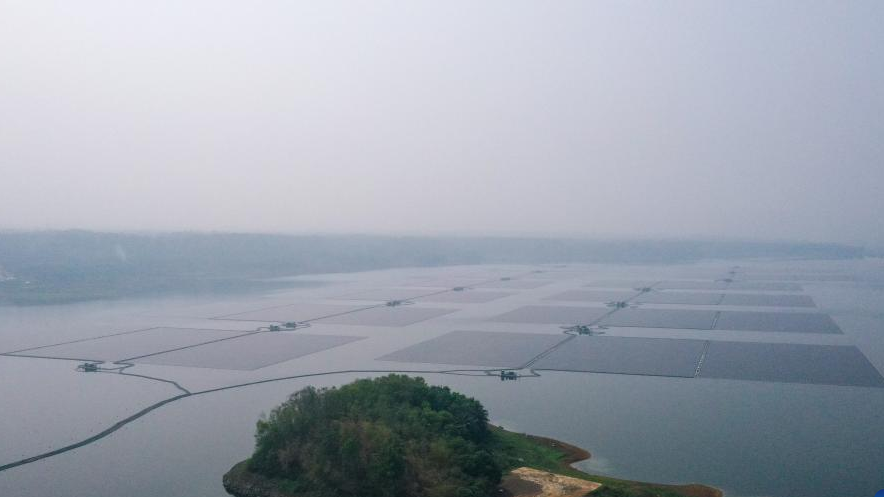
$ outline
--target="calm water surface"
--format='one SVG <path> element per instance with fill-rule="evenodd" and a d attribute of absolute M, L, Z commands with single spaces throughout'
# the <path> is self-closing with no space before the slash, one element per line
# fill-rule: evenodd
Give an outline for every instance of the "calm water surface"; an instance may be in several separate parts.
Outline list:
<path fill-rule="evenodd" d="M 579 465 L 584 470 L 626 478 L 671 483 L 701 482 L 723 488 L 728 496 L 870 496 L 884 486 L 884 389 L 757 382 L 546 372 L 541 377 L 501 383 L 496 378 L 424 374 L 430 383 L 446 385 L 482 400 L 494 422 L 510 429 L 559 438 L 591 450 L 594 458 Z M 331 386 L 369 374 L 339 374 L 271 383 L 187 398 L 164 406 L 98 442 L 67 453 L 0 473 L 0 496 L 31 497 L 75 495 L 148 497 L 167 496 L 224 497 L 220 475 L 251 452 L 255 420 L 294 391 L 307 385 Z M 187 388 L 197 390 L 294 374 L 342 369 L 442 369 L 446 366 L 375 361 L 377 357 L 455 329 L 560 333 L 557 326 L 488 323 L 487 318 L 560 292 L 596 280 L 619 278 L 713 278 L 733 262 L 677 267 L 581 267 L 541 287 L 514 291 L 514 295 L 485 304 L 431 304 L 461 311 L 440 318 L 399 328 L 318 324 L 303 332 L 365 336 L 369 339 L 254 371 L 242 371 L 139 365 L 132 372 L 176 380 Z M 0 356 L 3 378 L 0 407 L 0 464 L 75 442 L 152 403 L 177 394 L 173 386 L 120 375 L 75 373 L 76 361 Z M 0 348 L 5 352 L 149 326 L 170 326 L 249 330 L 260 323 L 211 320 L 207 317 L 293 302 L 340 303 L 333 298 L 353 291 L 399 285 L 416 278 L 488 276 L 527 268 L 447 268 L 427 270 L 402 270 L 333 276 L 329 286 L 240 299 L 159 299 L 30 308 L 0 308 Z M 762 274 L 859 274 L 859 281 L 801 281 L 806 293 L 843 328 L 844 335 L 714 332 L 625 328 L 607 330 L 613 335 L 857 345 L 879 370 L 884 370 L 884 301 L 880 261 L 742 263 Z"/>

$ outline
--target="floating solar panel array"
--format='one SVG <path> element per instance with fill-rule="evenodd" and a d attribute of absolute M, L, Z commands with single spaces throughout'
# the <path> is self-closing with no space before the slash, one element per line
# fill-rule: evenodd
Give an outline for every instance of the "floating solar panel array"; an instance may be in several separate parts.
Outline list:
<path fill-rule="evenodd" d="M 411 305 L 402 305 L 390 306 L 381 304 L 353 305 L 299 303 L 256 310 L 213 318 L 227 320 L 288 323 L 286 322 L 303 322 L 350 325 L 387 326 L 396 327 L 408 325 L 457 311 L 457 309 L 425 308 Z M 385 290 L 360 293 L 357 298 L 373 299 L 381 301 L 395 301 L 400 299 L 387 299 L 391 296 L 398 296 Z"/>
<path fill-rule="evenodd" d="M 562 280 L 571 279 L 569 280 L 585 278 L 592 275 L 592 271 L 566 270 L 556 269 L 558 270 L 541 270 L 530 275 L 530 279 L 539 279 Z"/>
<path fill-rule="evenodd" d="M 642 338 L 603 336 L 577 336 L 563 346 L 557 348 L 533 364 L 531 368 L 538 369 L 659 376 L 694 377 L 707 342 L 700 340 L 683 340 L 660 338 Z"/>
<path fill-rule="evenodd" d="M 790 307 L 815 307 L 815 303 L 810 296 L 797 294 L 758 294 L 736 293 L 724 293 L 720 305 L 743 306 L 767 306 Z"/>
<path fill-rule="evenodd" d="M 511 289 L 532 289 L 547 285 L 552 281 L 544 280 L 518 279 L 500 279 L 500 280 L 485 282 L 473 286 L 476 288 Z"/>
<path fill-rule="evenodd" d="M 541 323 L 570 325 L 579 324 L 587 324 L 595 322 L 606 314 L 610 312 L 609 308 L 598 307 L 554 306 L 524 306 L 493 318 L 493 321 L 517 323 Z"/>
<path fill-rule="evenodd" d="M 815 307 L 814 302 L 810 296 L 798 294 L 721 293 L 715 292 L 665 291 L 655 291 L 640 293 L 633 291 L 601 290 L 570 290 L 545 298 L 549 300 L 591 302 L 604 302 L 626 300 L 637 303 L 661 304 L 706 305 L 754 306 L 803 307 Z"/>
<path fill-rule="evenodd" d="M 663 304 L 707 305 L 716 305 L 720 303 L 722 299 L 722 294 L 705 292 L 655 292 L 644 293 L 635 298 L 633 302 L 640 303 Z"/>
<path fill-rule="evenodd" d="M 469 289 L 460 291 L 447 291 L 413 299 L 416 302 L 447 303 L 483 303 L 514 295 L 513 293 L 487 290 L 476 290 Z"/>
<path fill-rule="evenodd" d="M 119 361 L 170 350 L 241 336 L 248 333 L 222 330 L 159 327 L 148 329 L 38 348 L 20 352 L 16 355 L 39 357 L 72 359 L 88 361 Z"/>
<path fill-rule="evenodd" d="M 734 281 L 730 282 L 722 280 L 715 281 L 701 280 L 694 281 L 684 280 L 673 280 L 671 281 L 664 281 L 654 285 L 655 289 L 699 290 L 740 290 L 795 291 L 801 291 L 802 287 L 795 283 L 789 282 L 767 281 Z"/>
<path fill-rule="evenodd" d="M 335 297 L 335 299 L 346 300 L 370 300 L 384 302 L 394 300 L 406 300 L 435 292 L 430 289 L 400 288 L 385 288 L 383 289 L 372 289 Z M 435 290 L 438 292 L 443 290 Z"/>
<path fill-rule="evenodd" d="M 842 334 L 841 330 L 828 314 L 797 312 L 791 313 L 769 312 L 721 311 L 714 329 L 721 330 L 805 333 L 823 333 Z"/>
<path fill-rule="evenodd" d="M 594 281 L 585 285 L 587 287 L 610 288 L 627 288 L 631 289 L 634 288 L 655 287 L 660 281 L 646 280 L 621 280 L 619 279 L 615 280 L 600 280 Z"/>
<path fill-rule="evenodd" d="M 253 310 L 214 318 L 215 319 L 267 322 L 280 322 L 278 323 L 308 321 L 324 317 L 353 312 L 368 307 L 364 305 L 338 305 L 303 303 L 293 304 Z"/>
<path fill-rule="evenodd" d="M 343 345 L 362 339 L 361 337 L 326 335 L 313 335 L 301 333 L 255 333 L 241 338 L 216 342 L 200 346 L 151 355 L 134 360 L 133 363 L 158 365 L 237 370 L 254 370 Z"/>
<path fill-rule="evenodd" d="M 836 282 L 849 281 L 856 281 L 856 277 L 851 275 L 841 274 L 773 274 L 751 273 L 744 273 L 740 275 L 741 279 L 752 280 L 769 280 L 792 281 Z"/>
<path fill-rule="evenodd" d="M 598 336 L 578 336 L 564 338 L 560 335 L 471 331 L 455 331 L 380 357 L 385 361 L 477 366 L 493 368 L 548 370 L 693 378 L 697 377 L 720 379 L 870 387 L 884 387 L 884 378 L 855 346 L 844 346 L 741 342 L 727 342 L 680 339 Z"/>
<path fill-rule="evenodd" d="M 455 331 L 380 357 L 385 361 L 516 369 L 527 367 L 538 370 L 553 370 L 691 378 L 695 377 L 836 385 L 884 387 L 884 378 L 856 347 L 844 346 L 779 344 L 613 336 L 580 336 L 528 333 L 506 333 L 482 331 Z M 775 311 L 768 312 L 706 309 L 659 309 L 653 305 L 787 307 L 815 307 L 810 296 L 777 292 L 801 291 L 801 287 L 792 281 L 720 280 L 604 280 L 585 285 L 596 288 L 570 290 L 547 297 L 546 301 L 579 302 L 591 305 L 530 305 L 521 307 L 492 318 L 496 322 L 679 329 L 838 334 L 842 331 L 827 313 Z M 481 291 L 441 292 L 414 299 L 429 302 L 484 302 L 512 294 L 488 291 L 478 300 Z M 473 285 L 482 288 L 531 289 L 546 283 L 540 279 L 503 279 Z M 366 311 L 319 320 L 325 322 L 360 319 L 365 324 Z M 621 301 L 652 306 L 639 308 L 629 307 L 613 310 L 600 304 Z M 392 325 L 384 313 L 390 309 L 370 309 L 384 325 Z M 372 296 L 382 300 L 414 297 L 386 292 Z M 638 291 L 650 287 L 652 291 Z"/>
<path fill-rule="evenodd" d="M 803 289 L 801 285 L 790 282 L 766 281 L 734 281 L 728 285 L 727 290 L 763 290 L 776 291 L 802 291 Z"/>
<path fill-rule="evenodd" d="M 315 320 L 316 323 L 344 325 L 355 325 L 397 327 L 410 325 L 422 321 L 448 314 L 456 311 L 456 309 L 426 308 L 414 306 L 380 306 L 352 312 L 339 314 Z"/>
<path fill-rule="evenodd" d="M 554 334 L 512 333 L 476 331 L 454 331 L 378 358 L 379 360 L 401 362 L 515 368 L 521 367 L 543 352 L 568 338 L 565 334 Z"/>
<path fill-rule="evenodd" d="M 604 318 L 599 324 L 606 326 L 628 327 L 671 328 L 706 330 L 712 330 L 716 315 L 716 311 L 708 310 L 651 309 L 650 309 L 622 309 Z"/>
<path fill-rule="evenodd" d="M 722 281 L 698 280 L 675 280 L 671 281 L 660 281 L 653 287 L 658 290 L 723 290 L 729 288 L 729 283 Z"/>
<path fill-rule="evenodd" d="M 543 323 L 567 325 L 580 324 L 599 324 L 604 326 L 679 329 L 744 331 L 840 334 L 841 330 L 829 315 L 820 313 L 788 312 L 716 311 L 712 310 L 632 308 L 621 309 L 614 312 L 604 308 L 590 307 L 555 306 L 525 306 L 493 318 L 494 321 L 521 323 Z"/>
<path fill-rule="evenodd" d="M 470 278 L 446 278 L 444 279 L 429 279 L 427 280 L 404 282 L 400 285 L 404 287 L 427 288 L 449 289 L 457 287 L 472 287 L 488 281 L 484 279 Z"/>
<path fill-rule="evenodd" d="M 698 376 L 708 378 L 837 385 L 850 386 L 884 387 L 884 378 L 855 346 L 812 345 L 796 344 L 740 342 L 722 342 L 712 341 Z"/>
<path fill-rule="evenodd" d="M 579 302 L 597 302 L 601 303 L 615 301 L 623 301 L 631 299 L 637 295 L 636 291 L 599 290 L 598 290 L 570 290 L 548 297 L 544 300 L 570 301 Z"/>

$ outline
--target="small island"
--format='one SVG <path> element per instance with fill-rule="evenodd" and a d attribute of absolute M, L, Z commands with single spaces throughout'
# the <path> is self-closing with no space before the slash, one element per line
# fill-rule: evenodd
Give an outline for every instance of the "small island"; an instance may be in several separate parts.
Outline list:
<path fill-rule="evenodd" d="M 324 389 L 308 387 L 297 392 L 257 423 L 256 448 L 252 457 L 234 466 L 223 478 L 224 489 L 236 497 L 581 497 L 590 493 L 595 497 L 722 497 L 720 490 L 700 485 L 660 485 L 589 475 L 571 467 L 572 463 L 591 457 L 585 450 L 554 440 L 510 432 L 489 424 L 486 410 L 479 402 L 444 387 L 428 386 L 423 379 L 394 374 L 374 379 L 362 379 L 340 387 Z"/>

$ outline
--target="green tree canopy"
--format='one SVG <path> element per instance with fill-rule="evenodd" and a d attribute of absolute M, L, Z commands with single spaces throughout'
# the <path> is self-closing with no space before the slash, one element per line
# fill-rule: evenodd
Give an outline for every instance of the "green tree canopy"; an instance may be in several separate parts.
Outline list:
<path fill-rule="evenodd" d="M 295 492 L 317 497 L 484 497 L 491 494 L 501 478 L 501 470 L 491 453 L 492 435 L 488 427 L 487 413 L 479 402 L 444 387 L 428 386 L 424 380 L 403 375 L 389 375 L 381 378 L 358 380 L 342 387 L 318 390 L 310 386 L 295 393 L 282 405 L 274 409 L 268 418 L 258 422 L 255 453 L 250 461 L 250 470 L 270 477 L 287 479 Z"/>

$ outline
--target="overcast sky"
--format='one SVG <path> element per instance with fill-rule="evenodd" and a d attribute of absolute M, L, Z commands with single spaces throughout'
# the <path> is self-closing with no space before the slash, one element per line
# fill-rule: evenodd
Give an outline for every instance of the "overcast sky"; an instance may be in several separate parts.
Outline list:
<path fill-rule="evenodd" d="M 301 232 L 511 234 L 650 237 L 759 238 L 884 244 L 884 2 L 618 1 L 489 1 L 389 2 L 0 0 L 0 228 L 80 228 L 110 230 L 215 230 Z"/>

